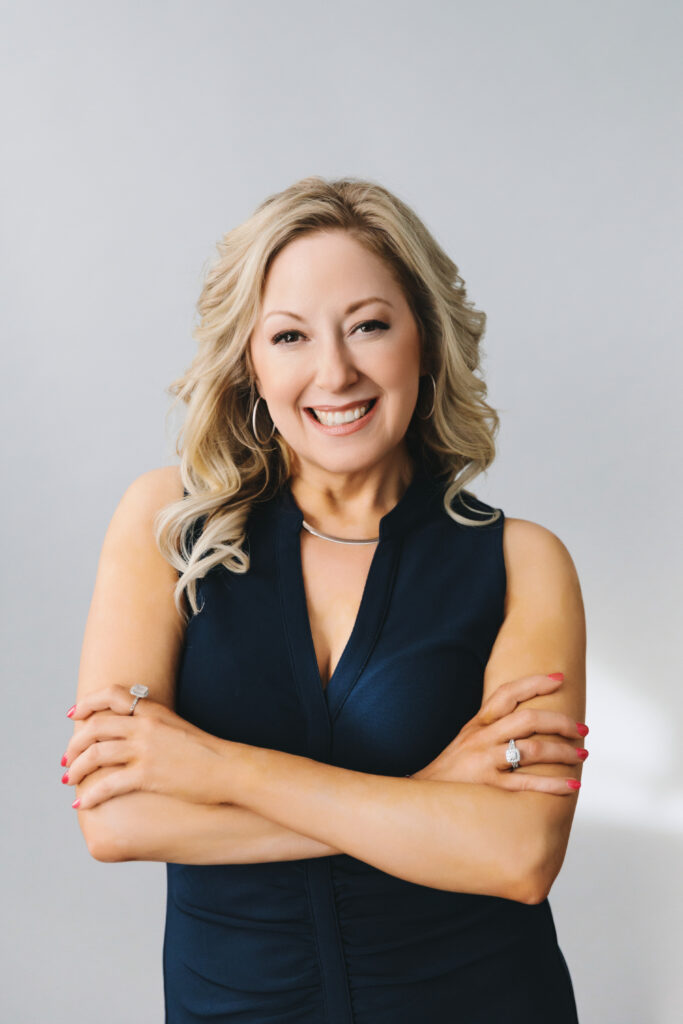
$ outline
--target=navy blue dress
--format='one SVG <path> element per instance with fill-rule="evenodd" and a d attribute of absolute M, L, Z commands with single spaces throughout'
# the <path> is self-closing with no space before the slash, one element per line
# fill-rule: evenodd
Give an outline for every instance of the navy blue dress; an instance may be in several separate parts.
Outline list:
<path fill-rule="evenodd" d="M 221 738 L 299 755 L 365 773 L 398 777 L 419 770 L 436 757 L 481 706 L 484 669 L 503 617 L 506 579 L 502 545 L 503 515 L 492 525 L 458 525 L 442 508 L 445 481 L 420 469 L 399 501 L 380 521 L 379 535 L 353 631 L 326 689 L 322 687 L 307 611 L 300 550 L 302 513 L 287 485 L 273 500 L 253 506 L 247 528 L 251 565 L 246 575 L 215 566 L 197 585 L 200 613 L 188 622 L 176 690 L 176 713 Z M 346 854 L 255 864 L 199 865 L 167 863 L 167 900 L 163 955 L 166 1024 L 237 1022 L 247 1024 L 578 1024 L 572 984 L 557 938 L 549 902 L 531 905 L 495 897 L 442 890 L 400 879 Z M 487 519 L 494 509 L 468 494 L 466 501 Z M 458 512 L 473 516 L 456 498 Z"/>

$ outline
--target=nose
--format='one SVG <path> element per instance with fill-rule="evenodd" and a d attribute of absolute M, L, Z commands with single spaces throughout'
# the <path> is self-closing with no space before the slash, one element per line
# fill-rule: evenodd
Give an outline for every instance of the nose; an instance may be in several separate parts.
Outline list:
<path fill-rule="evenodd" d="M 342 392 L 358 380 L 359 374 L 354 362 L 353 357 L 343 340 L 331 337 L 324 340 L 317 347 L 317 363 L 315 375 L 316 383 L 321 392 L 327 392 L 331 393 Z"/>

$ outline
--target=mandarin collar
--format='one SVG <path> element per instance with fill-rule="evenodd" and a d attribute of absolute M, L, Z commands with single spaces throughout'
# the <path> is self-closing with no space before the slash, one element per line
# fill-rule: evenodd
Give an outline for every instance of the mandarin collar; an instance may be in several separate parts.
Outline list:
<path fill-rule="evenodd" d="M 414 475 L 400 499 L 379 521 L 379 541 L 405 534 L 432 505 L 437 503 L 442 497 L 448 482 L 444 476 L 436 476 L 427 471 L 421 464 L 416 464 Z M 301 528 L 304 516 L 293 495 L 288 480 L 278 494 L 280 512 L 284 518 L 287 528 L 293 532 L 298 532 Z"/>

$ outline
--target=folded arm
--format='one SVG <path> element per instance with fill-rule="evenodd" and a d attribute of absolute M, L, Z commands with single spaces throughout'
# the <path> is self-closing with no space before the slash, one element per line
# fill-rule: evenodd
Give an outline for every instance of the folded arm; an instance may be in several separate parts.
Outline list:
<path fill-rule="evenodd" d="M 512 792 L 485 785 L 378 776 L 347 770 L 294 755 L 225 741 L 222 786 L 226 798 L 271 820 L 407 880 L 436 888 L 506 897 L 532 903 L 544 900 L 563 862 L 577 797 L 534 792 Z M 539 671 L 563 671 L 566 681 L 560 690 L 519 705 L 560 711 L 582 722 L 585 708 L 585 622 L 578 576 L 566 547 L 551 531 L 525 520 L 506 520 L 504 542 L 508 586 L 504 618 L 485 670 L 483 701 L 503 682 Z M 582 767 L 544 764 L 517 769 L 522 773 L 561 774 L 578 779 Z"/>
<path fill-rule="evenodd" d="M 482 785 L 373 776 L 338 768 L 295 755 L 224 741 L 225 789 L 215 806 L 193 805 L 152 793 L 127 793 L 78 814 L 90 851 L 100 859 L 158 859 L 195 864 L 290 859 L 342 851 L 410 881 L 441 888 L 503 896 L 533 903 L 544 897 L 562 862 L 577 798 L 535 793 L 513 793 Z M 151 531 L 155 510 L 183 494 L 176 466 L 143 475 L 129 488 L 116 511 L 105 540 L 87 626 L 79 676 L 78 697 L 109 682 L 145 681 L 153 698 L 173 708 L 173 691 L 183 633 L 172 599 L 175 573 L 158 551 Z M 528 702 L 530 706 L 549 707 L 583 716 L 584 660 L 583 614 L 577 577 L 566 549 L 551 532 L 521 520 L 505 521 L 508 588 L 505 618 L 485 670 L 484 699 L 503 681 L 533 672 L 563 670 L 568 682 L 562 693 Z M 556 771 L 577 776 L 580 770 L 557 766 Z M 538 766 L 546 774 L 553 766 Z"/>
<path fill-rule="evenodd" d="M 172 598 L 178 575 L 160 554 L 154 536 L 154 519 L 160 508 L 183 497 L 183 486 L 178 467 L 172 466 L 146 472 L 129 485 L 118 504 L 108 528 L 102 548 L 82 646 L 76 701 L 112 682 L 126 684 L 145 682 L 152 698 L 173 710 L 175 683 L 185 630 Z M 91 856 L 103 861 L 152 860 L 197 864 L 234 863 L 322 856 L 340 852 L 244 809 L 225 805 L 198 805 L 158 793 L 132 792 L 117 796 L 93 808 L 78 811 L 78 820 Z M 82 797 L 96 781 L 117 769 L 102 766 L 75 786 L 74 796 Z M 74 721 L 75 734 L 85 723 Z"/>
<path fill-rule="evenodd" d="M 245 808 L 227 804 L 198 804 L 157 793 L 133 792 L 120 795 L 94 807 L 79 812 L 89 843 L 89 851 L 95 859 L 107 862 L 150 861 L 202 865 L 270 862 L 320 857 L 340 853 L 338 849 L 289 829 Z M 75 789 L 82 795 L 95 780 L 110 769 L 102 768 L 86 777 Z"/>

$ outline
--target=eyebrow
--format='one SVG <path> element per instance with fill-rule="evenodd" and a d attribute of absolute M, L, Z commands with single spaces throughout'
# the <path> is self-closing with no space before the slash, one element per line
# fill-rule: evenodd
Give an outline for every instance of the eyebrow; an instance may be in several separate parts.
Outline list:
<path fill-rule="evenodd" d="M 363 306 L 375 302 L 381 302 L 393 308 L 392 304 L 387 300 L 376 296 L 372 296 L 352 303 L 346 310 L 344 315 L 348 315 Z M 266 314 L 264 321 L 270 316 L 279 313 L 283 315 L 289 316 L 303 323 L 304 319 L 297 314 L 289 311 L 281 310 L 273 310 Z"/>

